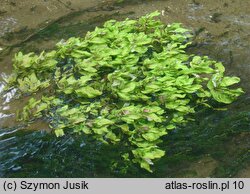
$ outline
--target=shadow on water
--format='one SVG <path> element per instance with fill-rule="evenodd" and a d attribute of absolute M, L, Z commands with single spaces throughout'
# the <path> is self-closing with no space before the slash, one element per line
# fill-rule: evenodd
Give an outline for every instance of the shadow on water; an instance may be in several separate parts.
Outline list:
<path fill-rule="evenodd" d="M 1 161 L 0 166 L 0 176 L 5 177 L 209 177 L 234 177 L 241 170 L 245 168 L 250 161 L 249 158 L 250 134 L 249 130 L 250 124 L 250 113 L 230 111 L 213 113 L 213 111 L 204 110 L 196 115 L 196 121 L 174 131 L 170 135 L 166 137 L 161 147 L 165 148 L 167 153 L 165 157 L 156 162 L 153 175 L 142 170 L 137 165 L 129 164 L 127 167 L 120 158 L 120 153 L 125 150 L 122 145 L 118 146 L 112 146 L 102 145 L 89 137 L 79 136 L 66 136 L 62 138 L 55 138 L 55 136 L 46 132 L 38 131 L 25 131 L 22 129 L 1 129 L 0 140 L 0 157 Z"/>
<path fill-rule="evenodd" d="M 247 82 L 250 70 L 244 71 L 249 63 L 244 45 L 233 46 L 232 36 L 224 36 L 220 38 L 216 37 L 209 42 L 203 43 L 199 42 L 189 51 L 197 54 L 206 55 L 229 64 L 229 74 L 241 76 L 244 88 L 246 92 L 238 101 L 227 107 L 228 111 L 220 111 L 201 109 L 195 116 L 195 121 L 173 131 L 166 137 L 161 145 L 162 149 L 166 150 L 166 156 L 156 162 L 153 168 L 155 173 L 148 173 L 139 168 L 137 164 L 127 164 L 122 161 L 120 155 L 126 148 L 122 145 L 103 145 L 89 137 L 73 135 L 57 138 L 52 134 L 38 130 L 27 130 L 22 126 L 15 124 L 13 114 L 14 110 L 22 106 L 22 104 L 2 104 L 0 112 L 0 177 L 239 177 L 245 168 L 249 168 L 250 158 L 250 107 L 249 86 Z M 93 30 L 95 26 L 99 26 L 105 21 L 111 18 L 116 19 L 123 19 L 129 16 L 134 17 L 157 7 L 157 0 L 154 5 L 149 1 L 134 16 L 130 6 L 139 7 L 140 4 L 131 1 L 127 4 L 114 4 L 121 7 L 119 13 L 115 11 L 108 13 L 79 12 L 56 22 L 35 34 L 32 38 L 20 45 L 10 48 L 9 53 L 1 56 L 1 61 L 11 65 L 10 59 L 14 52 L 21 50 L 26 52 L 33 51 L 38 52 L 51 49 L 58 41 L 74 36 L 81 36 L 89 30 Z M 227 40 L 227 48 L 223 45 Z M 249 173 L 243 176 L 250 177 Z M 232 67 L 233 62 L 237 67 Z M 231 55 L 228 49 L 232 49 Z"/>

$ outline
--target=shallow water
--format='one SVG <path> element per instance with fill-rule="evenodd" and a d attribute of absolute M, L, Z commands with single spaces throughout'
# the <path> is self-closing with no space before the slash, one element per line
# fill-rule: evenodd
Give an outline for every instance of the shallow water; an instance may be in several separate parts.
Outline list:
<path fill-rule="evenodd" d="M 184 0 L 148 1 L 135 1 L 131 0 L 118 3 L 111 1 L 107 5 L 92 9 L 73 12 L 38 31 L 28 38 L 23 37 L 22 33 L 11 35 L 18 37 L 20 43 L 7 47 L 0 53 L 0 177 L 250 177 L 250 87 L 249 83 L 250 69 L 250 38 L 249 34 L 250 26 L 250 11 L 246 8 L 250 6 L 248 1 L 234 1 L 226 0 L 222 1 Z M 105 21 L 111 18 L 121 20 L 127 17 L 134 18 L 156 10 L 162 10 L 161 19 L 165 22 L 181 22 L 187 27 L 192 29 L 196 35 L 192 46 L 188 51 L 196 54 L 205 55 L 223 62 L 227 70 L 227 74 L 242 77 L 241 87 L 247 92 L 231 105 L 227 106 L 228 111 L 201 110 L 195 115 L 196 121 L 174 131 L 165 138 L 161 146 L 166 152 L 166 156 L 158 161 L 153 167 L 154 173 L 148 173 L 139 168 L 137 164 L 130 164 L 126 167 L 120 157 L 120 153 L 124 150 L 123 146 L 105 146 L 88 137 L 72 135 L 58 138 L 47 132 L 47 124 L 39 123 L 28 128 L 22 123 L 15 122 L 15 111 L 23 105 L 23 101 L 13 99 L 14 93 L 5 95 L 1 94 L 4 78 L 11 73 L 11 59 L 16 51 L 21 50 L 25 52 L 47 50 L 52 49 L 55 43 L 62 39 L 66 39 L 72 36 L 82 36 L 89 30 L 93 30 L 95 26 L 99 26 Z"/>

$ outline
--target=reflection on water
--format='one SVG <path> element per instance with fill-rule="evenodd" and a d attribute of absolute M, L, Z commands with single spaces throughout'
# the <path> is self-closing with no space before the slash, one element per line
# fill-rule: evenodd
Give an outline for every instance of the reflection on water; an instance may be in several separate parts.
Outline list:
<path fill-rule="evenodd" d="M 14 97 L 16 93 L 16 89 L 14 89 L 6 93 L 2 96 L 4 100 L 3 105 L 6 104 L 10 103 L 13 98 Z"/>
<path fill-rule="evenodd" d="M 0 85 L 0 95 L 2 93 L 4 88 L 4 84 L 2 82 Z"/>
<path fill-rule="evenodd" d="M 8 18 L 0 18 L 0 27 L 4 26 L 4 28 L 0 30 L 0 37 L 4 35 L 9 32 L 11 32 L 11 28 L 14 28 L 17 24 L 17 22 L 15 18 L 11 17 L 6 17 Z"/>
<path fill-rule="evenodd" d="M 242 19 L 241 14 L 233 13 L 229 10 L 227 15 L 220 15 L 221 24 L 211 23 L 211 32 L 218 27 L 219 32 L 226 21 L 233 26 L 227 28 L 228 33 L 221 33 L 217 36 L 209 34 L 206 30 L 200 32 L 199 37 L 196 37 L 197 45 L 189 50 L 202 55 L 207 55 L 225 63 L 229 74 L 242 77 L 242 86 L 246 92 L 238 101 L 227 107 L 228 111 L 201 110 L 195 115 L 196 121 L 190 123 L 171 132 L 165 139 L 161 146 L 166 152 L 166 156 L 155 163 L 153 174 L 148 173 L 133 164 L 127 164 L 122 161 L 120 155 L 125 149 L 123 145 L 111 146 L 102 145 L 89 137 L 73 135 L 57 138 L 52 134 L 47 133 L 43 130 L 30 130 L 22 124 L 14 122 L 14 112 L 24 104 L 21 100 L 10 101 L 15 95 L 15 90 L 3 94 L 3 81 L 10 70 L 11 58 L 16 50 L 37 51 L 53 48 L 54 44 L 62 39 L 66 39 L 72 36 L 80 36 L 109 18 L 123 19 L 129 16 L 134 17 L 157 9 L 161 10 L 165 5 L 165 20 L 178 20 L 187 25 L 191 23 L 194 29 L 202 27 L 200 23 L 211 22 L 208 15 L 212 15 L 208 5 L 194 4 L 190 0 L 186 6 L 189 11 L 183 11 L 185 5 L 178 4 L 179 18 L 174 14 L 172 6 L 176 1 L 158 1 L 139 4 L 138 3 L 119 5 L 119 13 L 108 11 L 101 17 L 99 12 L 83 13 L 72 15 L 62 21 L 59 21 L 40 32 L 19 47 L 12 47 L 9 53 L 0 55 L 0 69 L 5 72 L 0 72 L 0 156 L 0 177 L 221 177 L 250 176 L 249 171 L 243 169 L 249 169 L 250 157 L 250 115 L 249 78 L 250 74 L 249 67 L 250 62 L 249 53 L 250 38 L 248 35 L 249 19 L 247 15 Z M 131 15 L 132 10 L 135 14 Z"/>

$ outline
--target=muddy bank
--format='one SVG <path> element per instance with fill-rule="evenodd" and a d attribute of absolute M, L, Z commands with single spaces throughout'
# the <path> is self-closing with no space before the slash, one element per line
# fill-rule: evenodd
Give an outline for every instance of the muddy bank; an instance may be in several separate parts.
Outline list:
<path fill-rule="evenodd" d="M 68 14 L 82 10 L 93 10 L 108 3 L 108 1 L 94 0 L 96 1 L 88 0 L 76 0 L 72 1 L 64 0 L 25 0 L 21 1 L 17 0 L 1 0 L 0 15 L 0 47 L 8 46 L 13 45 L 30 37 L 31 35 L 48 26 L 52 23 Z"/>

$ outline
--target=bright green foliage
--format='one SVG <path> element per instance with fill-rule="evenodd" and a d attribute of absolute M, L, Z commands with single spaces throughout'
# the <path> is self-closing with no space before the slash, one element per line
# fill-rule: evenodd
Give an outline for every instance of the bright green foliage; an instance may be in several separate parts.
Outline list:
<path fill-rule="evenodd" d="M 188 55 L 184 50 L 189 44 L 190 33 L 178 23 L 165 26 L 161 21 L 153 19 L 160 13 L 155 12 L 135 20 L 127 20 L 120 22 L 113 20 L 107 21 L 102 28 L 97 28 L 92 32 L 88 32 L 84 38 L 71 38 L 66 41 L 58 42 L 56 50 L 49 52 L 42 52 L 39 56 L 32 53 L 24 55 L 19 51 L 14 60 L 14 71 L 8 82 L 9 89 L 15 87 L 22 95 L 31 95 L 40 91 L 44 95 L 36 95 L 37 99 L 31 98 L 28 103 L 19 114 L 21 120 L 32 121 L 37 118 L 42 118 L 47 120 L 57 136 L 62 136 L 69 133 L 82 133 L 93 136 L 104 143 L 121 143 L 131 149 L 131 153 L 124 153 L 122 157 L 140 164 L 142 168 L 151 172 L 151 166 L 154 160 L 163 157 L 165 152 L 158 147 L 162 136 L 167 134 L 169 130 L 175 129 L 178 124 L 183 124 L 188 121 L 187 114 L 195 112 L 196 105 L 203 105 L 210 106 L 207 101 L 212 98 L 217 101 L 228 104 L 234 101 L 239 95 L 243 93 L 242 89 L 231 89 L 228 87 L 240 81 L 238 77 L 224 77 L 225 69 L 221 63 L 211 60 L 207 57 Z"/>

